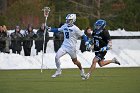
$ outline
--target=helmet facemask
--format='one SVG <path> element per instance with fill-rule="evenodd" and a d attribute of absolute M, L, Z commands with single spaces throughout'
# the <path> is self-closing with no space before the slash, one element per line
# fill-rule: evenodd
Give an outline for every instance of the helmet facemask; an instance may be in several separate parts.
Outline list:
<path fill-rule="evenodd" d="M 94 26 L 96 30 L 97 28 L 97 30 L 101 28 L 103 26 L 99 25 L 96 25 Z"/>
<path fill-rule="evenodd" d="M 72 19 L 66 19 L 66 23 L 69 25 L 73 25 L 73 23 L 74 23 Z"/>
<path fill-rule="evenodd" d="M 106 21 L 105 20 L 101 20 L 101 18 L 99 21 L 98 19 L 94 25 L 94 28 L 99 31 L 104 29 L 106 25 Z"/>

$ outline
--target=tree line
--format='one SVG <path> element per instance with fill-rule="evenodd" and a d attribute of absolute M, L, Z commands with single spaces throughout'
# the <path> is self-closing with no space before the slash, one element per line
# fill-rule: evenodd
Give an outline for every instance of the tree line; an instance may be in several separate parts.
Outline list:
<path fill-rule="evenodd" d="M 1 8 L 0 15 L 0 24 L 3 25 L 3 24 L 8 26 L 10 28 L 18 24 L 24 27 L 28 24 L 31 23 L 37 28 L 38 27 L 40 23 L 44 22 L 45 17 L 44 19 L 43 12 L 40 10 L 44 7 L 47 6 L 51 8 L 51 10 L 50 14 L 48 18 L 48 25 L 54 26 L 58 26 L 58 24 L 66 22 L 65 21 L 65 16 L 69 13 L 76 13 L 77 15 L 77 19 L 76 24 L 81 28 L 79 29 L 84 29 L 89 26 L 91 26 L 92 27 L 94 22 L 98 19 L 105 19 L 107 22 L 107 28 L 112 30 L 120 28 L 123 29 L 123 28 L 128 31 L 140 31 L 140 0 L 0 0 L 0 10 Z"/>

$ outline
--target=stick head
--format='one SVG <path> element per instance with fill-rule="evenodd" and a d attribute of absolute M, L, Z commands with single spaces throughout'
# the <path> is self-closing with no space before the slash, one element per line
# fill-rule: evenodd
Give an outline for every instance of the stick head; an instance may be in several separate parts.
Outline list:
<path fill-rule="evenodd" d="M 44 17 L 48 17 L 50 10 L 50 8 L 48 7 L 43 7 L 45 8 L 41 10 L 44 11 Z"/>

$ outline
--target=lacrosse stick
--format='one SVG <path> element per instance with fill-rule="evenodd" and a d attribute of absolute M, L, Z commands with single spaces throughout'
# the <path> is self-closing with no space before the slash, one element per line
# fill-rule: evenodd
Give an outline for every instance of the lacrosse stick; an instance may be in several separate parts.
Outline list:
<path fill-rule="evenodd" d="M 46 28 L 47 24 L 47 20 L 50 10 L 50 8 L 48 7 L 43 7 L 45 8 L 41 10 L 44 11 L 45 22 L 45 26 L 44 37 L 43 48 L 42 55 L 42 59 L 41 70 L 41 74 L 43 70 L 43 65 L 44 57 L 43 59 L 44 55 L 45 42 L 46 31 L 47 29 Z"/>

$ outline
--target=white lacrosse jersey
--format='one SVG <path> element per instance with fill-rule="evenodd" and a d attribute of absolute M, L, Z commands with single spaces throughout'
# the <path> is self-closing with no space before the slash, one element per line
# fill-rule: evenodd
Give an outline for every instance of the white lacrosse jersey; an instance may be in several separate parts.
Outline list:
<path fill-rule="evenodd" d="M 75 49 L 76 47 L 77 39 L 83 35 L 85 34 L 75 25 L 71 26 L 69 26 L 66 24 L 65 24 L 63 25 L 59 28 L 58 27 L 58 31 L 62 31 L 64 34 L 64 40 L 62 44 L 62 47 L 65 47 Z"/>

